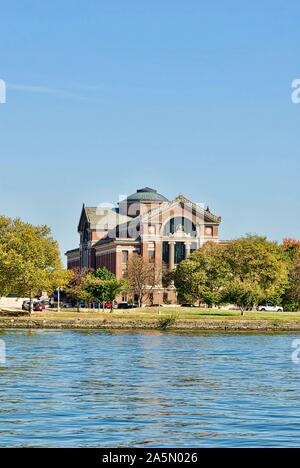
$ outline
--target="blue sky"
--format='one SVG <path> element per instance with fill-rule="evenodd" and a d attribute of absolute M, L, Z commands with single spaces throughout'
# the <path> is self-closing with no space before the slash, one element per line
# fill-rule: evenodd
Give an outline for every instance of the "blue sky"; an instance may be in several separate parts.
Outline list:
<path fill-rule="evenodd" d="M 154 187 L 171 199 L 181 192 L 192 200 L 208 204 L 211 210 L 223 217 L 220 238 L 229 239 L 249 232 L 263 234 L 278 241 L 286 236 L 300 238 L 299 187 L 300 160 L 299 150 L 300 106 L 291 103 L 291 81 L 300 77 L 300 54 L 299 1 L 256 0 L 251 2 L 232 1 L 170 0 L 54 1 L 43 2 L 30 0 L 5 2 L 1 0 L 0 78 L 7 82 L 7 103 L 0 106 L 0 158 L 1 162 L 0 213 L 41 224 L 49 224 L 63 251 L 78 245 L 76 229 L 82 203 L 89 205 L 117 201 L 119 194 L 129 194 L 146 185 Z"/>

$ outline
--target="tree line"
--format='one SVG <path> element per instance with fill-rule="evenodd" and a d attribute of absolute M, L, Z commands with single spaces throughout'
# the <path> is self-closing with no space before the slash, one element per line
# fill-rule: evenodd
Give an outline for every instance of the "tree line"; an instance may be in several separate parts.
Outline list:
<path fill-rule="evenodd" d="M 163 275 L 161 269 L 158 270 L 154 262 L 149 261 L 138 255 L 132 255 L 129 260 L 126 276 L 121 280 L 105 268 L 101 268 L 94 271 L 70 271 L 63 268 L 58 245 L 51 235 L 51 229 L 46 226 L 34 226 L 21 220 L 0 216 L 0 297 L 12 293 L 33 299 L 43 290 L 51 294 L 59 287 L 64 289 L 69 297 L 78 302 L 113 302 L 118 295 L 123 293 L 137 300 L 139 307 L 148 301 L 153 291 L 160 283 L 162 277 L 164 288 L 174 284 L 177 290 L 179 303 L 204 304 L 210 306 L 231 303 L 237 304 L 243 310 L 250 309 L 263 302 L 282 304 L 285 310 L 295 311 L 300 310 L 300 241 L 286 238 L 282 244 L 270 241 L 261 236 L 247 236 L 222 244 L 208 242 L 180 263 L 171 274 Z"/>
<path fill-rule="evenodd" d="M 116 276 L 105 268 L 100 268 L 94 272 L 77 270 L 73 271 L 64 269 L 61 259 L 58 243 L 53 239 L 50 228 L 44 225 L 37 226 L 24 222 L 19 218 L 13 219 L 0 215 L 0 297 L 13 293 L 21 297 L 29 297 L 31 302 L 30 309 L 31 311 L 33 299 L 44 291 L 51 295 L 58 288 L 63 289 L 69 297 L 76 301 L 94 302 L 114 301 L 117 295 L 123 292 L 136 297 L 140 306 L 157 283 L 157 272 L 153 263 L 147 261 L 139 256 L 132 256 L 129 262 L 126 280 L 117 280 Z"/>
<path fill-rule="evenodd" d="M 178 292 L 179 302 L 204 303 L 210 306 L 231 303 L 237 304 L 242 310 L 251 309 L 260 303 L 271 302 L 278 305 L 282 304 L 285 310 L 295 311 L 300 309 L 300 241 L 289 239 L 285 239 L 282 244 L 270 241 L 264 237 L 248 235 L 242 238 L 230 241 L 224 245 L 211 242 L 206 243 L 202 248 L 193 253 L 190 257 L 179 264 L 174 272 L 174 282 Z"/>

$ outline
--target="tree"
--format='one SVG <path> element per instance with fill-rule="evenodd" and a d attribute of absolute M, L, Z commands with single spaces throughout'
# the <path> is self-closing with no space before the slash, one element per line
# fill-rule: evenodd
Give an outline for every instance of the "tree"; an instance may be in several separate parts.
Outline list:
<path fill-rule="evenodd" d="M 158 271 L 154 262 L 150 262 L 146 259 L 139 255 L 135 255 L 137 254 L 131 256 L 128 263 L 128 274 L 127 278 L 129 291 L 138 298 L 138 303 L 139 307 L 141 307 L 145 298 L 149 297 L 154 287 L 158 285 L 160 281 L 160 271 Z"/>
<path fill-rule="evenodd" d="M 280 246 L 274 242 L 270 242 L 266 238 L 257 236 L 247 236 L 228 243 L 224 246 L 207 242 L 203 247 L 177 266 L 174 277 L 180 300 L 190 302 L 204 302 L 209 305 L 227 302 L 233 302 L 240 306 L 242 315 L 245 308 L 249 309 L 260 302 L 265 301 L 272 301 L 279 303 L 288 283 L 289 263 L 286 255 Z"/>
<path fill-rule="evenodd" d="M 294 311 L 300 311 L 300 257 L 299 255 L 293 264 L 289 277 L 289 284 L 287 288 L 283 297 L 283 305 L 285 310 Z"/>
<path fill-rule="evenodd" d="M 292 261 L 297 257 L 300 255 L 300 241 L 290 238 L 285 238 L 284 240 L 283 238 L 282 248 L 284 252 L 285 252 Z"/>
<path fill-rule="evenodd" d="M 268 241 L 265 237 L 248 235 L 248 236 L 238 239 L 228 243 L 224 251 L 225 259 L 229 266 L 230 270 L 230 275 L 224 293 L 224 297 L 230 302 L 234 302 L 240 306 L 242 315 L 245 308 L 249 309 L 260 302 L 269 301 L 279 303 L 288 283 L 289 263 L 282 249 L 277 243 Z"/>
<path fill-rule="evenodd" d="M 292 239 L 284 239 L 282 246 L 283 250 L 288 257 L 290 265 L 289 274 L 289 281 L 284 295 L 283 296 L 283 305 L 285 310 L 294 311 L 300 310 L 300 241 Z"/>
<path fill-rule="evenodd" d="M 94 300 L 91 294 L 86 288 L 86 280 L 87 272 L 83 271 L 79 268 L 73 270 L 73 274 L 68 283 L 65 289 L 67 296 L 76 301 L 78 313 L 80 310 L 80 302 L 82 301 L 86 302 Z"/>
<path fill-rule="evenodd" d="M 113 302 L 118 294 L 120 293 L 124 285 L 124 280 L 117 280 L 115 275 L 106 268 L 103 267 L 96 270 L 95 272 L 87 274 L 87 275 L 84 281 L 84 286 L 86 290 L 90 293 L 93 298 L 101 303 L 108 301 Z"/>
<path fill-rule="evenodd" d="M 196 303 L 194 302 L 205 303 L 210 306 L 214 304 L 219 304 L 223 301 L 224 288 L 228 279 L 230 269 L 224 258 L 224 247 L 212 242 L 208 242 L 200 249 L 192 254 L 188 259 L 181 262 L 177 267 L 174 273 L 174 282 L 178 292 L 179 302 Z"/>
<path fill-rule="evenodd" d="M 32 298 L 41 291 L 46 290 L 50 293 L 59 286 L 64 286 L 68 279 L 71 273 L 63 269 L 57 242 L 51 236 L 51 229 L 47 226 L 36 226 L 22 221 L 18 218 L 12 219 L 0 215 L 0 289 L 1 294 L 9 292 L 13 292 L 21 296 L 30 296 L 30 311 L 32 308 Z"/>
<path fill-rule="evenodd" d="M 19 271 L 19 264 L 21 257 L 14 252 L 6 252 L 3 245 L 0 244 L 0 297 L 4 296 L 14 290 L 14 280 Z"/>

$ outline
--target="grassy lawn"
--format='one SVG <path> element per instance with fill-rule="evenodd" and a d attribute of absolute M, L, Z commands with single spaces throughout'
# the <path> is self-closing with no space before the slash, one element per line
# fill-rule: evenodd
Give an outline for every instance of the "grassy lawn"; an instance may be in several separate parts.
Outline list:
<path fill-rule="evenodd" d="M 160 317 L 175 315 L 177 319 L 192 320 L 260 320 L 296 321 L 300 323 L 300 312 L 290 313 L 291 312 L 274 313 L 251 311 L 245 312 L 242 318 L 239 311 L 231 311 L 219 309 L 185 308 L 171 307 L 160 307 L 160 316 L 156 307 L 127 310 L 100 311 L 94 310 L 81 309 L 79 313 L 74 309 L 63 310 L 59 312 L 52 310 L 32 313 L 32 318 L 55 320 L 94 319 L 107 319 L 112 320 L 116 319 L 129 320 L 158 319 Z"/>

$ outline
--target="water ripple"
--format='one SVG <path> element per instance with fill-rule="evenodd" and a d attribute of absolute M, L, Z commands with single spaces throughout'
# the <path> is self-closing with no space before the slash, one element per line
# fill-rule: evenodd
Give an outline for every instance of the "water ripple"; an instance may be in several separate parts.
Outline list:
<path fill-rule="evenodd" d="M 114 446 L 173 447 L 195 447 L 300 446 L 300 390 L 299 385 L 300 367 L 291 362 L 291 343 L 296 336 L 292 334 L 255 335 L 239 334 L 186 334 L 125 332 L 30 330 L 6 330 L 1 335 L 7 346 L 7 364 L 0 369 L 0 446 L 22 447 L 97 447 Z"/>

